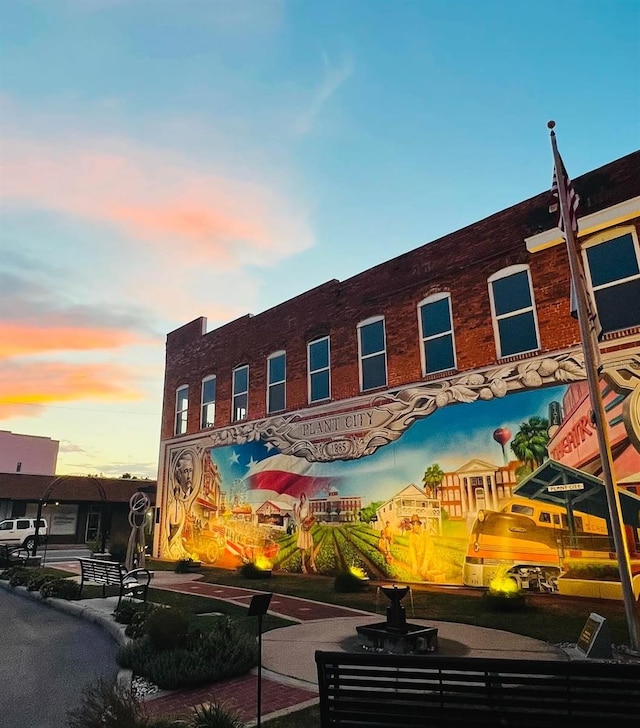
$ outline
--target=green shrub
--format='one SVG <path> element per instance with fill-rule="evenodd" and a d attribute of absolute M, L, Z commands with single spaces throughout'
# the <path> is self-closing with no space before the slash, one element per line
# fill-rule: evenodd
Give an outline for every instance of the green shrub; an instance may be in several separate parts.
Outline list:
<path fill-rule="evenodd" d="M 147 619 L 153 612 L 163 608 L 156 605 L 143 603 L 139 605 L 138 608 L 131 617 L 131 621 L 127 625 L 125 629 L 125 635 L 133 639 L 138 639 L 147 634 Z"/>
<path fill-rule="evenodd" d="M 109 552 L 112 560 L 122 563 L 126 560 L 128 545 L 125 543 L 120 542 L 116 542 L 111 544 L 109 548 Z"/>
<path fill-rule="evenodd" d="M 140 614 L 147 615 L 152 611 L 158 608 L 157 606 L 149 603 L 136 601 L 136 600 L 125 598 L 121 600 L 119 607 L 114 612 L 114 619 L 119 623 L 127 625 L 131 624 L 136 615 Z"/>
<path fill-rule="evenodd" d="M 163 689 L 172 689 L 192 687 L 207 684 L 245 673 L 258 664 L 258 648 L 256 638 L 249 630 L 246 621 L 223 619 L 217 621 L 211 631 L 205 635 L 191 634 L 179 648 L 159 651 L 155 649 L 148 636 L 131 642 L 119 649 L 116 659 L 120 667 L 131 670 L 137 675 L 143 676 Z"/>
<path fill-rule="evenodd" d="M 44 584 L 52 580 L 52 576 L 48 574 L 35 573 L 30 576 L 26 584 L 26 586 L 28 591 L 39 591 Z"/>
<path fill-rule="evenodd" d="M 357 575 L 350 572 L 346 572 L 336 575 L 334 581 L 334 588 L 337 593 L 358 592 L 366 590 L 369 585 L 369 581 Z"/>
<path fill-rule="evenodd" d="M 251 579 L 256 579 L 271 578 L 271 571 L 262 569 L 252 562 L 242 564 L 239 568 L 239 572 L 244 578 Z"/>
<path fill-rule="evenodd" d="M 526 605 L 526 599 L 523 591 L 505 592 L 494 592 L 488 591 L 483 594 L 484 605 L 491 611 L 509 612 L 518 611 L 524 609 Z"/>
<path fill-rule="evenodd" d="M 156 610 L 149 614 L 146 620 L 146 632 L 153 647 L 159 651 L 175 649 L 179 647 L 186 641 L 189 630 L 189 623 L 184 613 L 177 609 L 170 608 Z"/>
<path fill-rule="evenodd" d="M 14 567 L 8 571 L 10 572 L 9 582 L 11 586 L 24 586 L 27 584 L 33 573 L 33 570 L 26 567 Z"/>
<path fill-rule="evenodd" d="M 190 558 L 184 558 L 186 559 L 181 559 L 176 562 L 174 569 L 175 573 L 186 573 L 190 572 L 192 567 L 195 562 Z"/>
<path fill-rule="evenodd" d="M 102 678 L 84 688 L 82 701 L 79 707 L 67 713 L 67 728 L 147 728 L 152 725 L 147 718 L 144 708 L 137 700 L 130 691 L 121 686 L 115 685 Z"/>
<path fill-rule="evenodd" d="M 40 587 L 40 593 L 43 598 L 48 598 L 53 597 L 68 600 L 74 600 L 78 598 L 80 590 L 80 585 L 76 582 L 67 578 L 59 578 L 47 581 Z"/>
<path fill-rule="evenodd" d="M 220 703 L 214 703 L 194 708 L 194 715 L 190 724 L 191 728 L 244 728 L 245 724 L 236 712 L 226 707 Z"/>

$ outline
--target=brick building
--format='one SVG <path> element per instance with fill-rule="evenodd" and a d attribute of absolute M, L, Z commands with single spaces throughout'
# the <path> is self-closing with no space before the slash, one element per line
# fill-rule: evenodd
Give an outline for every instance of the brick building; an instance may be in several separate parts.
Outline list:
<path fill-rule="evenodd" d="M 174 523 L 159 519 L 156 543 L 160 554 L 178 556 L 190 547 L 178 536 L 182 517 L 198 506 L 194 498 L 174 496 L 180 476 L 179 459 L 188 453 L 194 489 L 213 459 L 226 492 L 234 481 L 242 497 L 256 509 L 269 498 L 294 502 L 302 490 L 323 499 L 337 485 L 342 496 L 383 503 L 408 484 L 421 481 L 423 467 L 443 460 L 444 489 L 459 485 L 453 474 L 476 459 L 491 480 L 491 491 L 456 496 L 459 511 L 446 514 L 453 518 L 473 515 L 476 499 L 497 508 L 509 496 L 517 468 L 526 467 L 530 459 L 510 454 L 508 466 L 493 450 L 485 421 L 518 428 L 518 419 L 528 415 L 544 420 L 550 402 L 562 402 L 567 385 L 585 379 L 578 322 L 572 317 L 567 254 L 551 192 L 547 191 L 344 281 L 332 280 L 260 314 L 245 316 L 207 333 L 205 318 L 198 318 L 167 335 L 158 504 Z M 638 393 L 640 350 L 640 152 L 635 152 L 573 180 L 580 198 L 579 237 L 588 282 L 603 328 L 600 354 L 626 389 L 620 396 L 633 401 L 624 424 L 639 474 Z M 276 452 L 300 463 L 294 471 L 251 479 L 256 459 Z M 474 428 L 479 450 L 469 451 L 470 438 L 462 439 L 464 427 Z M 433 429 L 417 435 L 418 423 L 431 420 Z M 366 487 L 365 467 L 374 468 L 377 475 Z M 379 464 L 393 452 L 394 466 Z M 247 471 L 237 470 L 245 452 Z M 408 457 L 415 461 L 415 471 L 409 474 Z M 512 441 L 512 448 L 520 447 L 523 436 Z M 195 516 L 211 517 L 212 508 Z"/>

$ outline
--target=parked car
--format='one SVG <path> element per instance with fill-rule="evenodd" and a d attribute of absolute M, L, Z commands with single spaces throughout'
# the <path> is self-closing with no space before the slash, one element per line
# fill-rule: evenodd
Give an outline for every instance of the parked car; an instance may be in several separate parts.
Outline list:
<path fill-rule="evenodd" d="M 18 517 L 4 520 L 0 524 L 0 544 L 22 546 L 27 549 L 32 550 L 35 544 L 36 522 L 35 518 Z M 39 543 L 43 543 L 47 533 L 47 523 L 45 519 L 39 519 L 38 538 Z"/>

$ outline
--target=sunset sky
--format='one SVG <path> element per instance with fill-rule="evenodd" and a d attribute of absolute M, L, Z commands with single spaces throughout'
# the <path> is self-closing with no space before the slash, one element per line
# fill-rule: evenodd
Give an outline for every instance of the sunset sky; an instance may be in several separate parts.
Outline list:
<path fill-rule="evenodd" d="M 638 149 L 640 138 L 640 5 L 637 0 L 257 0 L 0 0 L 0 429 L 59 439 L 58 473 L 157 476 L 165 334 L 202 314 L 212 329 L 243 314 L 259 312 L 333 278 L 343 279 L 550 188 L 552 167 L 547 121 L 555 118 L 560 149 L 569 172 L 574 177 Z"/>

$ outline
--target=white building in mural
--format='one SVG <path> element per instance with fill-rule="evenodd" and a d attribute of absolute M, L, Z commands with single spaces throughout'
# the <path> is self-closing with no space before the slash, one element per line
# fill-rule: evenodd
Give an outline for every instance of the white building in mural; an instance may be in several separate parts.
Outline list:
<path fill-rule="evenodd" d="M 438 536 L 441 532 L 441 509 L 439 500 L 428 497 L 416 484 L 410 484 L 377 509 L 376 514 L 378 519 L 375 525 L 377 530 L 383 530 L 387 522 L 394 533 L 398 533 L 410 529 L 412 516 L 418 516 L 421 522 L 425 524 L 430 534 Z"/>

